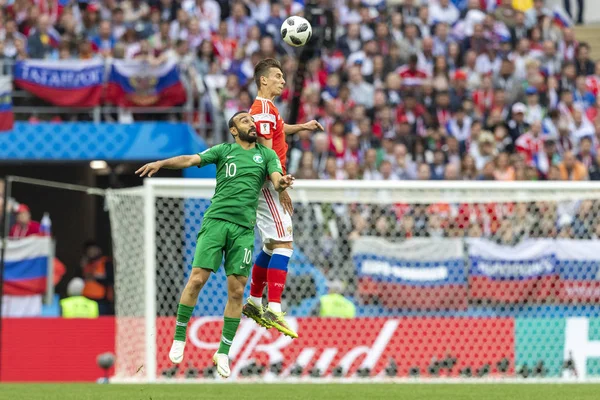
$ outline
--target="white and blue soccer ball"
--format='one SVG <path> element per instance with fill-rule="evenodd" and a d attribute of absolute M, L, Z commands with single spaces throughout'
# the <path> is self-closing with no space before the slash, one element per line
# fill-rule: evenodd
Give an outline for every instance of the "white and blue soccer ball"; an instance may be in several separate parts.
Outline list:
<path fill-rule="evenodd" d="M 284 21 L 281 27 L 281 35 L 283 40 L 288 44 L 294 47 L 304 46 L 310 39 L 312 35 L 312 26 L 305 18 L 297 16 L 291 16 Z"/>

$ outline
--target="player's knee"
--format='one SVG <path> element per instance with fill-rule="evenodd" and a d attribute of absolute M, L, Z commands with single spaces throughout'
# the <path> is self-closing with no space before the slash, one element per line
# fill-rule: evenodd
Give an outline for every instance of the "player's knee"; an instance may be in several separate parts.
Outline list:
<path fill-rule="evenodd" d="M 238 285 L 240 286 L 235 286 L 230 288 L 229 291 L 229 299 L 232 301 L 241 303 L 243 299 L 244 291 L 244 286 Z"/>
<path fill-rule="evenodd" d="M 273 249 L 268 246 L 270 245 L 266 244 L 263 247 L 263 252 L 267 254 L 268 256 L 272 256 L 273 254 Z"/>
<path fill-rule="evenodd" d="M 200 274 L 192 274 L 189 279 L 188 284 L 192 290 L 196 291 L 200 291 L 203 287 L 206 282 L 206 278 Z"/>

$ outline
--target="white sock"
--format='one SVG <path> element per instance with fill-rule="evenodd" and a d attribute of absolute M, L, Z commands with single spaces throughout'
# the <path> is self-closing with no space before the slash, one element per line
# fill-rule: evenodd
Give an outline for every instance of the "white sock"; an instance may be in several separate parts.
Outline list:
<path fill-rule="evenodd" d="M 250 296 L 249 298 L 252 302 L 253 304 L 258 306 L 262 306 L 262 297 L 260 297 Z"/>
<path fill-rule="evenodd" d="M 274 302 L 270 302 L 269 301 L 268 306 L 272 311 L 280 313 L 281 312 L 281 304 L 279 303 Z"/>

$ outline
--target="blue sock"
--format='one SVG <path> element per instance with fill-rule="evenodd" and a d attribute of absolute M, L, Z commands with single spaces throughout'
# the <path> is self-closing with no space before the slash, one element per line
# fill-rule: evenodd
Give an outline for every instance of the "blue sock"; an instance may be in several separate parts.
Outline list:
<path fill-rule="evenodd" d="M 278 248 L 273 251 L 273 255 L 269 264 L 267 277 L 268 287 L 268 295 L 269 307 L 274 311 L 281 312 L 281 297 L 284 290 L 289 262 L 293 252 L 293 250 L 291 249 Z"/>
<path fill-rule="evenodd" d="M 266 253 L 263 249 L 258 255 L 256 259 L 254 264 L 265 269 L 268 268 L 272 257 L 272 253 L 270 254 Z"/>

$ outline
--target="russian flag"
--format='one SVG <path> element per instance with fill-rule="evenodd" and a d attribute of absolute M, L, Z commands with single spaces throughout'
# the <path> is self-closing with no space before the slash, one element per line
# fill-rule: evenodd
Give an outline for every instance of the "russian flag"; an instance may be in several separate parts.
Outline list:
<path fill-rule="evenodd" d="M 11 131 L 13 127 L 14 119 L 12 108 L 12 81 L 11 76 L 0 76 L 0 132 Z"/>
<path fill-rule="evenodd" d="M 114 60 L 110 72 L 107 90 L 107 101 L 113 104 L 126 107 L 147 106 L 169 107 L 183 104 L 186 100 L 186 93 L 180 78 L 180 74 L 175 61 L 169 60 L 158 66 L 152 66 L 143 61 L 134 61 Z"/>
<path fill-rule="evenodd" d="M 61 42 L 61 37 L 59 32 L 55 29 L 51 27 L 51 28 L 48 29 L 48 34 L 50 39 L 50 43 L 52 47 L 57 48 Z"/>
<path fill-rule="evenodd" d="M 10 240 L 9 239 L 5 256 L 4 285 L 3 295 L 24 295 L 41 294 L 46 291 L 46 284 L 47 274 L 51 245 L 51 237 L 29 237 L 24 239 Z M 53 261 L 55 264 L 53 280 L 55 284 L 61 278 L 65 271 L 64 266 L 59 262 Z"/>
<path fill-rule="evenodd" d="M 555 300 L 558 294 L 558 284 L 557 259 L 552 241 L 533 240 L 525 241 L 515 246 L 503 245 L 484 239 L 468 239 L 468 249 L 470 262 L 469 281 L 470 292 L 469 296 L 472 301 L 488 303 L 521 303 L 530 302 L 537 303 Z"/>
<path fill-rule="evenodd" d="M 48 60 L 26 60 L 15 63 L 14 78 L 17 86 L 52 104 L 67 107 L 92 107 L 100 104 L 105 67 L 102 60 L 62 60 L 58 61 Z"/>
<path fill-rule="evenodd" d="M 463 247 L 460 241 L 455 239 L 430 239 L 416 238 L 400 243 L 393 243 L 381 238 L 364 236 L 354 240 L 352 247 L 352 257 L 357 271 L 359 296 L 364 298 L 377 297 L 383 307 L 410 310 L 451 310 L 467 309 L 468 290 Z"/>
<path fill-rule="evenodd" d="M 555 6 L 553 10 L 553 19 L 556 24 L 564 28 L 565 27 L 571 27 L 573 24 L 571 19 L 565 11 L 559 6 Z"/>

